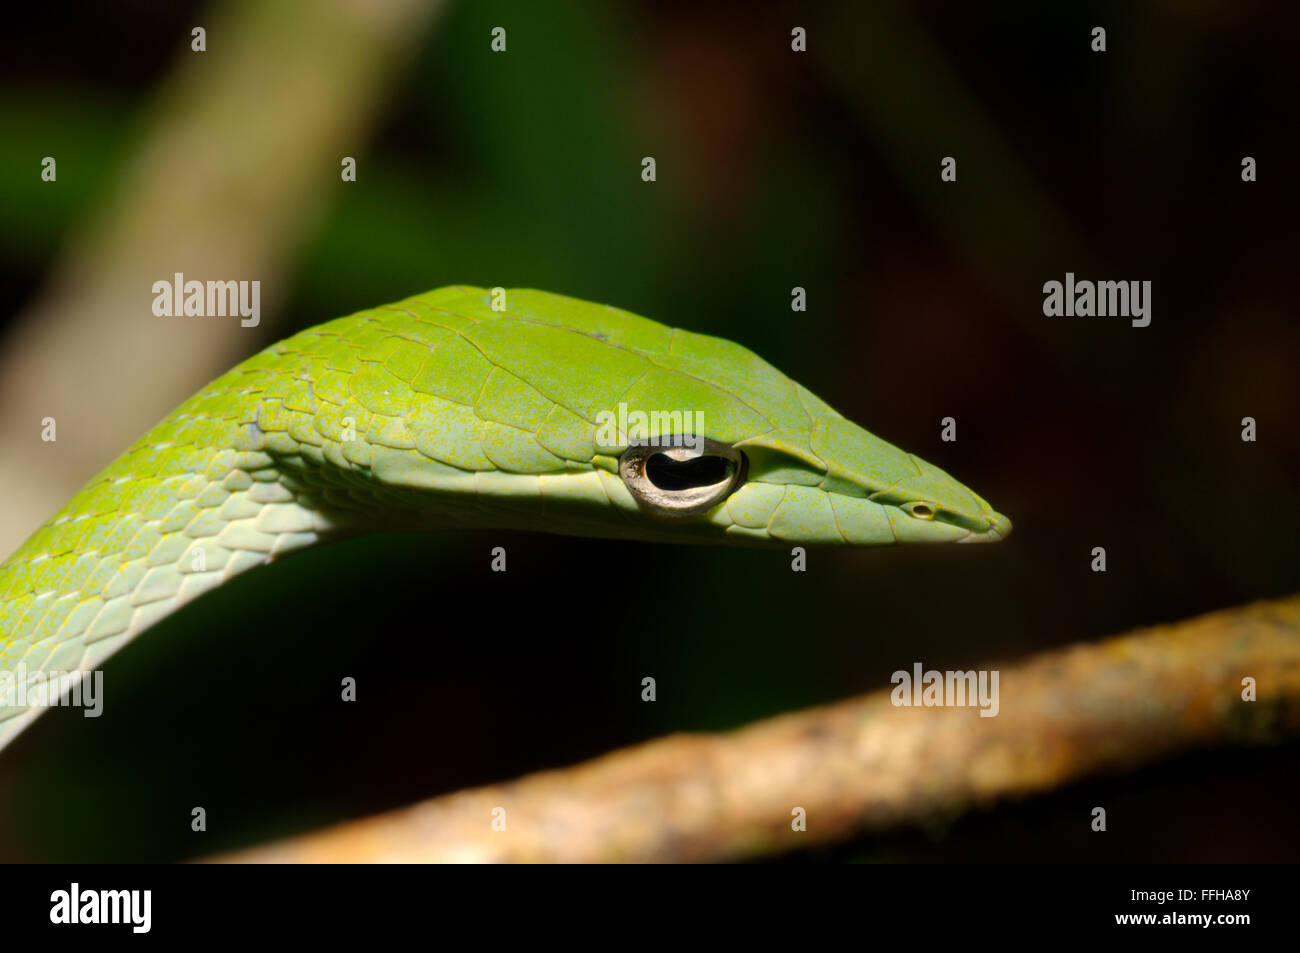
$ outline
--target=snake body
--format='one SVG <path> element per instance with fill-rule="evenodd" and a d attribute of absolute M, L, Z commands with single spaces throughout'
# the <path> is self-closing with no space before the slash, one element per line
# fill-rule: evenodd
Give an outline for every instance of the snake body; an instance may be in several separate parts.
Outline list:
<path fill-rule="evenodd" d="M 0 566 L 0 675 L 65 673 L 60 691 L 170 612 L 244 571 L 332 536 L 383 529 L 494 527 L 673 542 L 872 545 L 898 542 L 998 540 L 1011 523 L 948 474 L 861 429 L 747 349 L 726 340 L 686 332 L 610 307 L 537 291 L 447 287 L 320 325 L 271 346 L 201 389 L 107 467 Z M 636 421 L 637 412 L 682 412 L 703 423 L 703 450 L 647 440 L 658 435 L 636 422 L 610 436 L 609 419 Z M 44 709 L 4 703 L 0 695 L 0 748 Z"/>

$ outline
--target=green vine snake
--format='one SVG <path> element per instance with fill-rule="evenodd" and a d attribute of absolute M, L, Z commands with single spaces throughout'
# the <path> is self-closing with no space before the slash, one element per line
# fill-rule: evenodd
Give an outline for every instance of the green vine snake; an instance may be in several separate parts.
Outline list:
<path fill-rule="evenodd" d="M 61 678 L 66 688 L 167 614 L 247 569 L 331 537 L 373 530 L 454 527 L 508 528 L 637 540 L 794 546 L 997 541 L 1012 525 L 979 496 L 938 468 L 866 432 L 751 352 L 730 341 L 675 329 L 614 308 L 533 290 L 507 291 L 502 302 L 484 288 L 448 287 L 320 325 L 271 346 L 204 387 L 114 461 L 0 566 L 0 675 Z M 0 697 L 0 748 L 44 709 Z M 655 432 L 652 421 L 674 413 L 703 425 L 691 433 Z"/>

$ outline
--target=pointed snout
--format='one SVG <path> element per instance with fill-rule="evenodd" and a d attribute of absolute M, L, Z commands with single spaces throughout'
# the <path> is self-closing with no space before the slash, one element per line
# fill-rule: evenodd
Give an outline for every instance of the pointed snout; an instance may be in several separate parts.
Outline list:
<path fill-rule="evenodd" d="M 967 535 L 956 542 L 969 543 L 996 542 L 1006 538 L 1011 532 L 1013 527 L 1012 521 L 1004 515 L 990 510 L 988 515 L 989 525 L 986 530 L 979 532 L 972 531 Z"/>
<path fill-rule="evenodd" d="M 778 503 L 768 492 L 755 489 L 738 494 L 733 506 L 738 512 L 755 510 L 744 519 L 757 521 L 757 513 L 776 507 L 772 518 L 763 524 L 767 533 L 775 539 L 862 545 L 905 543 L 996 542 L 1010 535 L 1012 522 L 964 484 L 940 468 L 881 439 L 840 416 L 828 416 L 818 420 L 808 434 L 810 454 L 802 453 L 795 436 L 773 432 L 741 443 L 747 453 L 763 446 L 797 459 L 803 458 L 811 468 L 824 468 L 825 478 L 818 486 L 792 485 L 782 487 Z"/>
<path fill-rule="evenodd" d="M 957 542 L 996 542 L 1009 536 L 1012 528 L 1012 520 L 997 511 L 982 497 L 944 471 L 913 454 L 907 454 L 918 471 L 914 485 L 918 498 L 932 500 L 938 508 L 939 518 L 959 526 L 969 532 Z"/>

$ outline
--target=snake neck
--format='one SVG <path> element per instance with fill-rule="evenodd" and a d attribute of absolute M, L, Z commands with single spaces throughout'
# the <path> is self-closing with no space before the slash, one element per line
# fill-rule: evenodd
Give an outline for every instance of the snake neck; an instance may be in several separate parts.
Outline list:
<path fill-rule="evenodd" d="M 54 680 L 58 673 L 88 672 L 163 617 L 242 572 L 355 527 L 354 513 L 363 507 L 347 492 L 346 479 L 329 478 L 330 469 L 304 466 L 303 455 L 274 453 L 272 438 L 255 423 L 268 413 L 266 396 L 242 366 L 214 382 L 175 411 L 104 470 L 0 566 L 0 748 L 42 710 L 8 704 L 2 690 L 18 678 Z"/>

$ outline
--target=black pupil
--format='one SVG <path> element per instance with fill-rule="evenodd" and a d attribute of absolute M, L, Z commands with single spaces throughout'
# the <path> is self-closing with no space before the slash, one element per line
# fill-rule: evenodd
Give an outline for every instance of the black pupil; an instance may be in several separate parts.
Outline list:
<path fill-rule="evenodd" d="M 677 491 L 713 485 L 722 482 L 730 475 L 731 462 L 720 456 L 702 456 L 684 461 L 675 461 L 661 452 L 648 458 L 645 465 L 645 474 L 652 484 L 661 490 Z"/>

